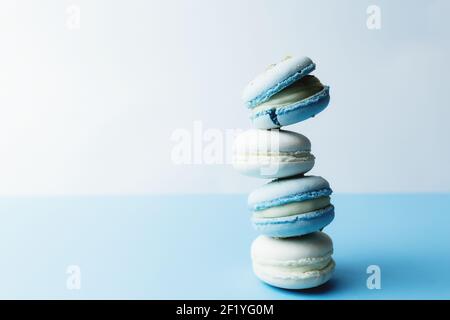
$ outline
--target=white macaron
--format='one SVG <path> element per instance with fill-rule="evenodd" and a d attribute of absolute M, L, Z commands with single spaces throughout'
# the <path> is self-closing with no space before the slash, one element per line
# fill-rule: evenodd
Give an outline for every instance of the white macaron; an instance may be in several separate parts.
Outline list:
<path fill-rule="evenodd" d="M 233 165 L 236 170 L 245 175 L 256 177 L 269 179 L 286 177 L 305 173 L 312 169 L 316 158 L 311 153 L 311 144 L 308 138 L 298 133 L 290 131 L 276 129 L 268 130 L 250 129 L 240 134 L 236 139 L 234 144 Z"/>
<path fill-rule="evenodd" d="M 270 285 L 286 289 L 305 289 L 319 286 L 328 281 L 331 277 L 335 267 L 335 264 L 332 258 L 333 248 L 332 241 L 329 236 L 322 232 L 314 232 L 303 236 L 287 238 L 273 238 L 262 235 L 255 239 L 251 248 L 251 254 L 253 265 L 253 269 L 257 277 Z"/>

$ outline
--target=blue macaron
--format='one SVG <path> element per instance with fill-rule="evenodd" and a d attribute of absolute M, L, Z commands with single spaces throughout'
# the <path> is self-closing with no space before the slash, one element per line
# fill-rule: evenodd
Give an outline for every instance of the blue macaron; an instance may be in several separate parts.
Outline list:
<path fill-rule="evenodd" d="M 249 208 L 253 212 L 252 217 L 253 226 L 262 234 L 272 237 L 281 237 L 279 238 L 298 236 L 321 230 L 330 223 L 334 218 L 334 207 L 330 202 L 330 196 L 332 192 L 328 182 L 320 176 L 302 176 L 304 175 L 274 180 L 253 191 L 249 196 L 248 201 Z"/>
<path fill-rule="evenodd" d="M 309 75 L 315 69 L 315 65 L 312 60 L 306 57 L 288 57 L 277 64 L 270 66 L 266 71 L 259 75 L 246 86 L 243 93 L 243 99 L 251 111 L 251 118 L 255 127 L 259 129 L 268 129 L 277 128 L 303 121 L 314 116 L 324 110 L 328 105 L 330 100 L 329 87 L 322 84 L 316 77 Z"/>

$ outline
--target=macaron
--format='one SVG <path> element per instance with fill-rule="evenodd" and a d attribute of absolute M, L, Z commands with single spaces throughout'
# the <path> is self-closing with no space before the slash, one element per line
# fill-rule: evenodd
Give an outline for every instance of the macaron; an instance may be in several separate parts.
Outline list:
<path fill-rule="evenodd" d="M 248 198 L 248 204 L 249 208 L 252 212 L 252 223 L 255 229 L 264 235 L 272 237 L 292 237 L 306 234 L 321 230 L 334 220 L 334 207 L 330 202 L 330 196 L 332 192 L 328 182 L 324 178 L 317 176 L 296 176 L 288 178 L 274 180 L 258 188 L 251 192 Z"/>
<path fill-rule="evenodd" d="M 272 238 L 262 235 L 254 240 L 251 247 L 251 254 L 253 269 L 257 277 L 264 282 L 276 287 L 287 289 L 305 289 L 319 286 L 328 281 L 331 277 L 335 267 L 335 263 L 332 258 L 333 248 L 332 241 L 329 236 L 322 232 L 315 232 L 304 236 L 288 238 Z"/>
<path fill-rule="evenodd" d="M 329 92 L 329 87 L 322 84 L 316 77 L 309 75 L 315 68 L 313 61 L 307 57 L 291 57 L 289 56 L 280 62 L 271 66 L 248 84 L 244 90 L 242 97 L 246 104 L 251 110 L 251 118 L 255 127 L 261 129 L 266 129 L 277 128 L 303 121 L 314 116 L 324 110 L 328 105 L 330 99 Z"/>
<path fill-rule="evenodd" d="M 311 153 L 311 144 L 308 138 L 298 133 L 284 130 L 266 130 L 250 129 L 237 136 L 235 140 L 233 154 L 233 165 L 236 170 L 245 175 L 261 178 L 266 178 L 271 179 L 291 176 L 307 172 L 313 168 L 314 164 L 315 158 Z"/>

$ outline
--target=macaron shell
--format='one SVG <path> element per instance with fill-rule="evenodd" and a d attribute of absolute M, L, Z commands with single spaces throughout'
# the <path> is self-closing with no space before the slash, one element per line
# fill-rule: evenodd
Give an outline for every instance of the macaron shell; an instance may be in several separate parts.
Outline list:
<path fill-rule="evenodd" d="M 334 206 L 331 205 L 324 208 L 306 213 L 276 218 L 260 218 L 253 216 L 252 219 L 252 224 L 257 231 L 266 236 L 272 237 L 285 238 L 306 235 L 321 230 L 333 221 L 335 215 L 334 210 Z"/>
<path fill-rule="evenodd" d="M 258 236 L 253 242 L 251 248 L 251 255 L 253 260 L 264 261 L 271 261 L 275 263 L 284 263 L 288 262 L 321 257 L 329 255 L 333 250 L 333 244 L 331 239 L 325 232 L 315 232 L 304 236 L 280 239 L 273 238 L 262 235 Z"/>
<path fill-rule="evenodd" d="M 315 64 L 307 57 L 289 57 L 276 64 L 271 66 L 265 71 L 254 78 L 246 87 L 242 95 L 242 99 L 246 102 L 249 107 L 253 107 L 268 100 L 269 98 L 303 77 L 311 72 L 315 69 Z"/>
<path fill-rule="evenodd" d="M 334 271 L 335 267 L 335 262 L 331 259 L 329 265 L 323 269 L 315 271 L 303 273 L 299 272 L 296 276 L 286 277 L 281 274 L 275 271 L 267 272 L 266 268 L 262 268 L 257 264 L 253 263 L 253 269 L 255 274 L 259 279 L 268 284 L 279 288 L 297 290 L 306 289 L 316 287 L 321 285 L 325 283 L 330 280 Z"/>
<path fill-rule="evenodd" d="M 284 197 L 293 195 L 297 195 L 314 191 L 329 189 L 330 187 L 329 183 L 322 177 L 310 175 L 311 176 L 300 176 L 288 178 L 274 180 L 256 189 L 249 194 L 248 201 L 249 208 L 253 208 L 268 201 L 267 206 L 274 206 L 283 204 L 281 200 Z M 326 196 L 330 194 L 317 194 L 317 198 L 321 196 Z M 280 199 L 280 201 L 276 200 Z"/>
<path fill-rule="evenodd" d="M 324 89 L 318 93 L 308 98 L 287 106 L 279 108 L 274 108 L 257 113 L 251 117 L 254 127 L 260 129 L 272 129 L 297 123 L 308 119 L 323 111 L 328 105 L 330 100 L 329 87 L 324 87 Z"/>
<path fill-rule="evenodd" d="M 296 132 L 285 130 L 266 130 L 250 129 L 243 132 L 237 136 L 234 142 L 233 150 L 235 154 L 258 153 L 279 152 L 311 151 L 311 141 L 305 136 Z"/>

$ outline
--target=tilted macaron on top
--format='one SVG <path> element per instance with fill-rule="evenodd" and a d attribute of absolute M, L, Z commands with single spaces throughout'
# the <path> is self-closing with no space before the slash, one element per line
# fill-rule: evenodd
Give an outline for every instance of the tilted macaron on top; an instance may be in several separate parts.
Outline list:
<path fill-rule="evenodd" d="M 303 236 L 279 239 L 280 238 L 273 238 L 262 235 L 255 239 L 251 247 L 251 255 L 255 274 L 263 281 L 275 286 L 288 289 L 303 289 L 317 286 L 322 284 L 329 280 L 334 269 L 335 264 L 332 258 L 333 248 L 332 240 L 323 232 L 314 232 Z"/>
<path fill-rule="evenodd" d="M 277 128 L 283 126 L 299 122 L 307 119 L 322 111 L 329 104 L 329 87 L 323 85 L 315 76 L 309 75 L 303 78 L 272 97 L 267 102 L 263 103 L 252 109 L 251 114 L 251 119 L 256 127 L 263 129 Z"/>
<path fill-rule="evenodd" d="M 285 177 L 307 172 L 314 166 L 314 157 L 311 153 L 311 144 L 308 138 L 298 133 L 282 130 L 265 130 L 251 129 L 242 133 L 236 137 L 234 145 L 233 164 L 235 169 L 243 174 L 256 177 L 265 178 L 276 178 Z"/>
<path fill-rule="evenodd" d="M 328 105 L 330 98 L 329 91 L 329 87 L 324 85 L 315 77 L 308 74 L 315 69 L 315 65 L 309 58 L 303 57 L 288 57 L 288 58 L 273 66 L 257 77 L 245 88 L 243 98 L 246 102 L 247 106 L 251 109 L 251 119 L 255 127 L 261 129 L 266 129 L 277 128 L 303 121 L 314 116 L 324 110 Z"/>
<path fill-rule="evenodd" d="M 317 176 L 297 176 L 288 178 L 275 180 L 255 190 L 249 195 L 248 202 L 249 208 L 253 211 L 252 218 L 252 222 L 255 229 L 265 235 L 275 237 L 289 237 L 302 235 L 317 231 L 322 229 L 330 223 L 334 218 L 334 207 L 330 202 L 331 188 L 326 180 Z"/>
<path fill-rule="evenodd" d="M 315 65 L 311 59 L 307 57 L 294 57 L 288 56 L 278 63 L 269 66 L 265 71 L 254 78 L 244 89 L 242 96 L 248 107 L 252 108 L 268 100 L 272 96 L 282 90 L 311 72 L 315 69 Z"/>

